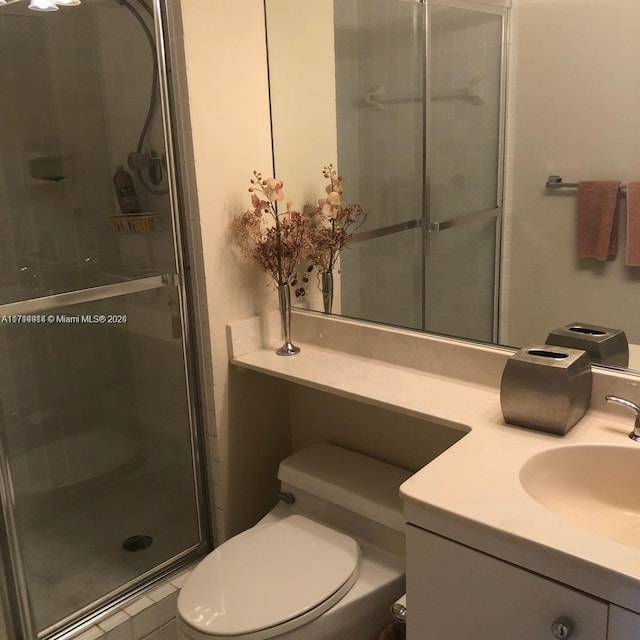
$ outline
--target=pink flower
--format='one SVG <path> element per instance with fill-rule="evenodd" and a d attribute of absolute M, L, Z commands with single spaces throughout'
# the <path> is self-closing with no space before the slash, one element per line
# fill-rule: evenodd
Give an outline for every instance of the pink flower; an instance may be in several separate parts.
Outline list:
<path fill-rule="evenodd" d="M 280 201 L 284 199 L 283 182 L 279 180 L 272 178 L 268 178 L 266 181 L 266 185 L 264 188 L 264 192 L 267 197 L 272 201 Z"/>
<path fill-rule="evenodd" d="M 254 192 L 251 196 L 251 201 L 254 208 L 254 214 L 259 217 L 262 215 L 263 211 L 267 211 L 270 205 L 269 201 L 263 199 L 258 195 Z"/>
<path fill-rule="evenodd" d="M 332 219 L 336 219 L 340 211 L 342 200 L 341 194 L 337 191 L 333 191 L 328 194 L 327 199 L 322 199 L 318 201 L 319 206 L 321 206 L 323 215 L 328 218 Z"/>
<path fill-rule="evenodd" d="M 300 215 L 293 207 L 293 201 L 289 200 L 286 204 L 286 213 L 280 215 L 280 219 L 289 224 L 292 218 L 292 215 Z"/>
<path fill-rule="evenodd" d="M 343 178 L 339 177 L 330 184 L 325 187 L 326 191 L 329 195 L 333 192 L 340 194 L 342 194 L 343 190 L 341 186 L 342 179 Z"/>

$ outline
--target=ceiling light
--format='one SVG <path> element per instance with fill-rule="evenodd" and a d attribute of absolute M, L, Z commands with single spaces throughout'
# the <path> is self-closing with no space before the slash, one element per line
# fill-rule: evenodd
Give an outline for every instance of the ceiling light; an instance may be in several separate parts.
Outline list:
<path fill-rule="evenodd" d="M 30 0 L 29 9 L 37 11 L 57 11 L 58 7 L 54 1 L 55 0 Z"/>
<path fill-rule="evenodd" d="M 78 6 L 81 4 L 81 0 L 54 0 L 56 5 L 63 6 Z"/>

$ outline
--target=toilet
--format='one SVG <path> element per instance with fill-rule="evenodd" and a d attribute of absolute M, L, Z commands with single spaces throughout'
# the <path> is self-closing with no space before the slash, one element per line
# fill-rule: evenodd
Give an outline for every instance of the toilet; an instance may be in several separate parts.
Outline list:
<path fill-rule="evenodd" d="M 178 638 L 186 640 L 375 640 L 390 620 L 390 605 L 404 593 L 404 523 L 398 488 L 412 473 L 406 470 L 328 443 L 320 443 L 298 451 L 281 462 L 278 473 L 281 486 L 281 502 L 252 528 L 228 540 L 199 563 L 184 583 L 178 598 Z"/>

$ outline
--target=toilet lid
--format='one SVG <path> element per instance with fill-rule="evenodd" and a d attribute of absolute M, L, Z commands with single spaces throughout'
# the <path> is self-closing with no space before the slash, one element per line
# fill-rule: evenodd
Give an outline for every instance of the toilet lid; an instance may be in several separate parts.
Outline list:
<path fill-rule="evenodd" d="M 359 557 L 359 545 L 350 537 L 298 515 L 291 515 L 272 524 L 254 527 L 232 538 L 211 553 L 196 567 L 183 586 L 178 601 L 178 609 L 182 619 L 197 630 L 212 636 L 242 636 L 253 633 L 252 638 L 266 638 L 305 623 L 327 610 L 345 594 L 356 580 Z M 268 633 L 273 627 L 278 627 L 279 631 Z"/>

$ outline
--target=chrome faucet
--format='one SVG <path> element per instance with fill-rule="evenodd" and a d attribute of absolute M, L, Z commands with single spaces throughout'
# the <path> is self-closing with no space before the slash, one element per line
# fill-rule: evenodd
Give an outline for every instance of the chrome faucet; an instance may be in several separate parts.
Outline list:
<path fill-rule="evenodd" d="M 611 395 L 605 395 L 605 401 L 616 403 L 635 411 L 635 421 L 633 430 L 629 434 L 629 438 L 637 442 L 640 442 L 640 407 L 635 403 L 620 397 Z"/>

